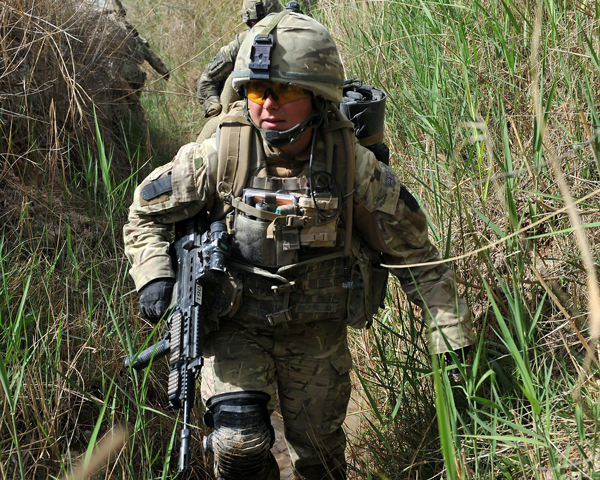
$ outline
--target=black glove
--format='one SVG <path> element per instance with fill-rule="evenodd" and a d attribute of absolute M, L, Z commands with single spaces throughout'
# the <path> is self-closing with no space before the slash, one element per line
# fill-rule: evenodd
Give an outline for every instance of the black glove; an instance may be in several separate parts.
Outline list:
<path fill-rule="evenodd" d="M 139 292 L 139 309 L 142 316 L 153 323 L 157 323 L 162 317 L 167 310 L 170 304 L 175 280 L 171 278 L 160 278 L 152 281 L 145 285 Z"/>

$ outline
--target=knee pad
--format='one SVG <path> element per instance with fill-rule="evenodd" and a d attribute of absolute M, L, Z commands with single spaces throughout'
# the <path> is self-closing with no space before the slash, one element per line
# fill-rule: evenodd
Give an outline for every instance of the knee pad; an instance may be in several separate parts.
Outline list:
<path fill-rule="evenodd" d="M 249 480 L 259 480 L 264 479 L 273 467 L 272 456 L 270 451 L 275 439 L 274 431 L 270 421 L 267 405 L 271 395 L 258 391 L 247 391 L 221 394 L 210 398 L 206 404 L 207 411 L 204 417 L 204 423 L 215 430 L 203 440 L 205 453 L 213 455 L 215 472 L 218 479 L 227 480 L 238 480 L 243 478 Z"/>

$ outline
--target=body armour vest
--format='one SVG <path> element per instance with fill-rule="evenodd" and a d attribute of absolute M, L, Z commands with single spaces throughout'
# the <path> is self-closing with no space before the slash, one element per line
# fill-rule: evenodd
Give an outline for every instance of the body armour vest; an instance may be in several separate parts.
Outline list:
<path fill-rule="evenodd" d="M 328 126 L 318 130 L 311 168 L 309 156 L 292 158 L 272 152 L 237 107 L 222 119 L 217 137 L 218 156 L 217 175 L 217 190 L 219 197 L 211 212 L 212 220 L 225 219 L 233 243 L 229 266 L 241 296 L 235 303 L 244 307 L 231 309 L 228 316 L 244 322 L 273 324 L 348 318 L 350 325 L 361 327 L 369 320 L 353 301 L 352 296 L 365 297 L 365 284 L 370 285 L 370 259 L 365 259 L 359 242 L 346 234 L 348 211 L 346 203 L 351 202 L 354 185 L 354 136 L 343 131 L 352 132 L 352 124 L 337 112 L 331 113 Z"/>

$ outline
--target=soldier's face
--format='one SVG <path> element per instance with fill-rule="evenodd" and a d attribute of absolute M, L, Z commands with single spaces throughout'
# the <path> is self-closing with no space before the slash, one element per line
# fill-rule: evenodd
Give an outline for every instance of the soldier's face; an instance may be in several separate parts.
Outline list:
<path fill-rule="evenodd" d="M 268 82 L 258 82 L 247 86 L 246 93 L 249 113 L 254 124 L 263 129 L 270 130 L 284 131 L 293 128 L 304 120 L 314 111 L 310 92 L 297 87 L 289 86 Z M 297 142 L 286 145 L 279 150 L 294 155 L 301 153 L 308 148 L 312 133 L 312 129 L 307 129 Z"/>
<path fill-rule="evenodd" d="M 261 86 L 259 93 L 248 91 L 248 107 L 252 120 L 259 128 L 282 131 L 292 128 L 301 122 L 313 112 L 312 103 L 310 93 L 302 89 L 298 89 L 304 96 L 297 95 L 293 96 L 289 92 L 281 91 L 275 88 L 267 88 L 266 82 L 259 82 L 266 84 Z M 276 88 L 278 84 L 270 84 Z"/>

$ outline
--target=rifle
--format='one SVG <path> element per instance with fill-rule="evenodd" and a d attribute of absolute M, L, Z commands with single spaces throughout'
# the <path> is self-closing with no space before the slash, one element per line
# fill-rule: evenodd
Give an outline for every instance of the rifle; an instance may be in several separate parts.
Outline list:
<path fill-rule="evenodd" d="M 177 287 L 177 303 L 168 320 L 170 328 L 163 339 L 156 344 L 126 359 L 125 364 L 126 368 L 132 367 L 138 371 L 147 367 L 151 362 L 169 354 L 170 373 L 168 383 L 168 391 L 169 403 L 172 408 L 179 409 L 183 408 L 183 424 L 180 437 L 181 441 L 179 463 L 179 472 L 189 472 L 189 446 L 190 438 L 189 417 L 193 404 L 196 380 L 203 363 L 202 354 L 204 331 L 204 287 L 218 275 L 226 271 L 225 261 L 229 254 L 229 247 L 227 229 L 224 222 L 214 222 L 204 234 L 199 227 L 199 218 L 197 216 L 175 224 L 175 240 L 172 245 L 174 255 Z"/>

